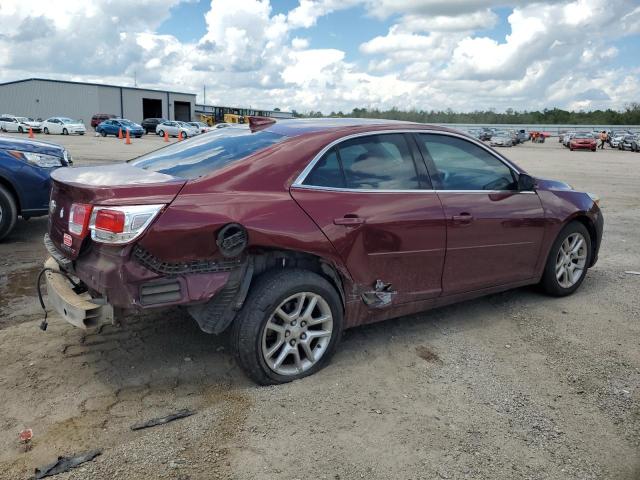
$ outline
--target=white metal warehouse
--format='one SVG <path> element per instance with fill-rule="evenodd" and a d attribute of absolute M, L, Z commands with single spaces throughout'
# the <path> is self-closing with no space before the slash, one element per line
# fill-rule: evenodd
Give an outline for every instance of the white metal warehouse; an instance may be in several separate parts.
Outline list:
<path fill-rule="evenodd" d="M 196 94 L 93 83 L 78 82 L 36 78 L 0 83 L 0 114 L 6 114 L 44 119 L 54 116 L 59 116 L 82 120 L 88 128 L 92 117 L 96 113 L 111 114 L 140 123 L 144 118 L 159 117 L 175 120 L 190 121 L 194 119 Z"/>

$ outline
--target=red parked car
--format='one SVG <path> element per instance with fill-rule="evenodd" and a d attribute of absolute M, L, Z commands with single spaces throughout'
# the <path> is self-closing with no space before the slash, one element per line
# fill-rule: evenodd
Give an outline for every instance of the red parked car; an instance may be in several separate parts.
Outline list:
<path fill-rule="evenodd" d="M 525 285 L 540 284 L 547 293 L 559 296 L 573 294 L 597 259 L 604 223 L 595 195 L 575 191 L 562 182 L 534 178 L 484 143 L 453 130 L 417 124 L 356 119 L 252 120 L 251 126 L 236 126 L 218 130 L 163 148 L 124 164 L 60 169 L 53 173 L 49 233 L 44 241 L 51 255 L 46 272 L 49 296 L 60 316 L 85 329 L 128 313 L 177 305 L 185 306 L 203 331 L 217 334 L 229 329 L 239 363 L 251 378 L 262 384 L 283 383 L 311 374 L 328 364 L 344 329 L 400 316 Z"/>
<path fill-rule="evenodd" d="M 111 114 L 97 113 L 92 116 L 90 124 L 93 129 L 94 127 L 94 131 L 98 125 L 104 121 L 114 118 L 117 118 L 117 116 L 113 114 Z"/>
<path fill-rule="evenodd" d="M 576 133 L 571 139 L 569 143 L 569 147 L 571 151 L 579 149 L 587 149 L 596 152 L 597 143 L 595 139 L 592 134 L 588 133 Z"/>

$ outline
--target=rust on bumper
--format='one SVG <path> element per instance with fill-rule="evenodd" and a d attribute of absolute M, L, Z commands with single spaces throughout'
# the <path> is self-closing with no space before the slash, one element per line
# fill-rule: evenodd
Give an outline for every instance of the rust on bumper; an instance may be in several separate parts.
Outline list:
<path fill-rule="evenodd" d="M 114 323 L 114 308 L 101 298 L 92 298 L 89 293 L 76 294 L 66 277 L 55 272 L 60 271 L 60 267 L 54 258 L 50 257 L 45 263 L 45 268 L 51 269 L 45 272 L 48 300 L 58 314 L 68 322 L 75 326 L 83 329 L 94 328 L 106 323 Z"/>

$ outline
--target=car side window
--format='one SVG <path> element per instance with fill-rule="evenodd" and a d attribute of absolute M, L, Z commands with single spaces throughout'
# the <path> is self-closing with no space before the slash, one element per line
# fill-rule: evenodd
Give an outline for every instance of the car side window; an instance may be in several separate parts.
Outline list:
<path fill-rule="evenodd" d="M 508 166 L 484 149 L 467 140 L 447 135 L 433 134 L 418 134 L 418 140 L 428 156 L 432 161 L 436 171 L 432 173 L 432 179 L 437 188 L 444 190 L 517 190 L 517 183 L 512 171 Z"/>
<path fill-rule="evenodd" d="M 345 188 L 346 185 L 343 171 L 335 148 L 332 148 L 317 162 L 314 168 L 306 178 L 304 182 L 305 185 L 309 185 L 325 187 L 341 188 Z"/>
<path fill-rule="evenodd" d="M 380 134 L 356 138 L 343 142 L 337 146 L 339 156 L 344 172 L 347 188 L 356 189 L 399 190 L 412 190 L 421 189 L 413 158 L 404 134 Z"/>
<path fill-rule="evenodd" d="M 354 138 L 340 143 L 324 155 L 304 181 L 305 185 L 321 186 L 362 190 L 415 190 L 420 189 L 420 184 L 411 152 L 403 134 L 379 134 Z"/>

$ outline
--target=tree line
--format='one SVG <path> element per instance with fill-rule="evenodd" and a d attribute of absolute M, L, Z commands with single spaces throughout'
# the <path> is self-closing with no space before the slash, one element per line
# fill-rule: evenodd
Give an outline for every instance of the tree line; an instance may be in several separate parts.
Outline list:
<path fill-rule="evenodd" d="M 428 110 L 401 110 L 395 107 L 388 110 L 361 108 L 354 108 L 351 112 L 345 113 L 341 111 L 325 115 L 319 111 L 312 111 L 304 113 L 293 112 L 295 117 L 341 117 L 364 118 L 376 118 L 426 123 L 497 124 L 565 124 L 588 125 L 640 125 L 640 103 L 629 103 L 622 111 L 613 110 L 571 111 L 556 108 L 539 111 L 516 111 L 510 108 L 503 112 L 497 112 L 493 110 L 466 112 L 455 112 L 450 109 L 444 111 Z"/>

